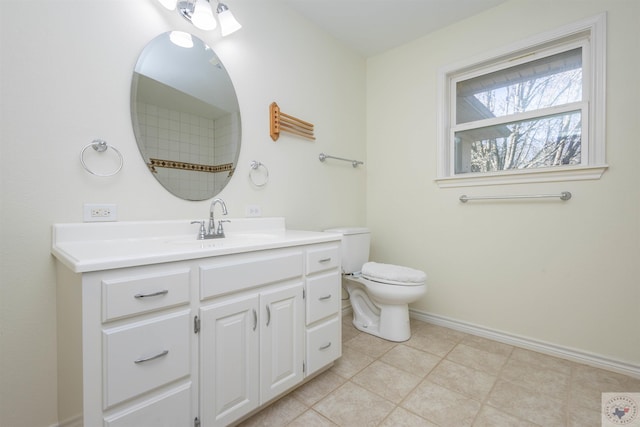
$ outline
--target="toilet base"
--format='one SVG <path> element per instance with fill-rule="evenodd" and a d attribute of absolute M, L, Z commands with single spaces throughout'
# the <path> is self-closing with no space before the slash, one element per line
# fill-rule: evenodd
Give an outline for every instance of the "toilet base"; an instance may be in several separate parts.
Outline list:
<path fill-rule="evenodd" d="M 376 304 L 371 300 L 362 287 L 362 285 L 357 284 L 347 279 L 346 288 L 349 294 L 353 312 L 353 324 L 358 330 L 390 341 L 397 342 L 407 341 L 411 337 L 408 304 L 396 304 L 390 305 Z"/>
<path fill-rule="evenodd" d="M 408 305 L 403 306 L 389 306 L 380 311 L 380 317 L 378 321 L 374 322 L 367 321 L 358 315 L 354 308 L 352 325 L 361 331 L 394 342 L 404 342 L 411 338 L 410 324 L 408 312 Z"/>

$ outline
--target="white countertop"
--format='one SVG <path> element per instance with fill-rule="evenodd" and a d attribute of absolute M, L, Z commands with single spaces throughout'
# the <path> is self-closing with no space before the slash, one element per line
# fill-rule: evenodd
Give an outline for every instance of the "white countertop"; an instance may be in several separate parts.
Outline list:
<path fill-rule="evenodd" d="M 52 254 L 67 267 L 77 273 L 186 260 L 253 251 L 334 241 L 341 240 L 341 234 L 286 229 L 284 218 L 231 218 L 231 222 L 224 224 L 226 237 L 219 239 L 197 240 L 198 226 L 189 220 L 53 224 Z"/>

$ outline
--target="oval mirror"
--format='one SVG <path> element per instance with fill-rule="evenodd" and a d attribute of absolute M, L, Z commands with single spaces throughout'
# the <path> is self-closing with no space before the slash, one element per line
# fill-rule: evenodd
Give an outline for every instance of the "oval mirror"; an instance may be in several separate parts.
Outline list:
<path fill-rule="evenodd" d="M 131 112 L 134 132 L 140 152 L 147 166 L 161 184 L 171 193 L 186 200 L 205 200 L 216 196 L 230 180 L 236 167 L 241 145 L 240 113 L 236 94 L 228 73 L 212 49 L 198 38 L 187 33 L 173 31 L 162 34 L 151 41 L 143 50 L 134 69 L 131 94 Z"/>

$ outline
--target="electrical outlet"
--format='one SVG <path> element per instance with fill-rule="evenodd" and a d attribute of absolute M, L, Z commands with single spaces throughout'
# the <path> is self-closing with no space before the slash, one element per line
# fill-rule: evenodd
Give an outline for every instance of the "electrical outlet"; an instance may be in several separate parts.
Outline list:
<path fill-rule="evenodd" d="M 258 217 L 262 216 L 261 207 L 258 205 L 247 205 L 245 209 L 245 216 L 248 217 Z"/>
<path fill-rule="evenodd" d="M 117 206 L 114 204 L 84 204 L 83 215 L 84 222 L 96 222 L 117 221 Z"/>

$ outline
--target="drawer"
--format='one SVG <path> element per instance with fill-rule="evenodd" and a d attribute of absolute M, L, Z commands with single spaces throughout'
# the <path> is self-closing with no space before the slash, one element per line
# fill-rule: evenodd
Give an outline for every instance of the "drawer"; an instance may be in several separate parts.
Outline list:
<path fill-rule="evenodd" d="M 168 270 L 142 275 L 138 275 L 106 280 L 102 280 L 102 320 L 105 321 L 166 308 L 172 306 L 188 303 L 190 298 L 190 288 L 189 283 L 190 271 L 187 267 L 182 269 Z"/>
<path fill-rule="evenodd" d="M 307 250 L 306 255 L 306 274 L 310 274 L 338 267 L 340 264 L 340 249 L 339 244 L 333 244 L 329 245 L 324 245 Z"/>
<path fill-rule="evenodd" d="M 193 421 L 191 414 L 191 382 L 178 388 L 169 391 L 161 395 L 110 416 L 104 418 L 103 427 L 166 427 L 187 426 L 192 425 Z"/>
<path fill-rule="evenodd" d="M 190 374 L 190 339 L 191 333 L 190 310 L 179 312 L 116 328 L 103 330 L 103 374 L 104 382 L 103 405 L 105 409 L 130 398 Z"/>
<path fill-rule="evenodd" d="M 303 272 L 303 255 L 301 250 L 286 250 L 282 251 L 270 251 L 220 257 L 200 267 L 201 285 L 201 299 L 204 299 L 225 294 L 302 276 Z"/>
<path fill-rule="evenodd" d="M 307 324 L 313 323 L 323 318 L 328 317 L 339 312 L 341 308 L 341 298 L 342 294 L 341 287 L 341 274 L 337 271 L 336 271 L 312 277 L 307 279 L 306 296 L 306 320 Z"/>
<path fill-rule="evenodd" d="M 341 348 L 342 343 L 341 334 L 341 318 L 337 316 L 330 320 L 307 330 L 306 344 L 307 364 L 307 370 L 306 375 L 308 376 L 337 359 L 342 355 Z"/>

